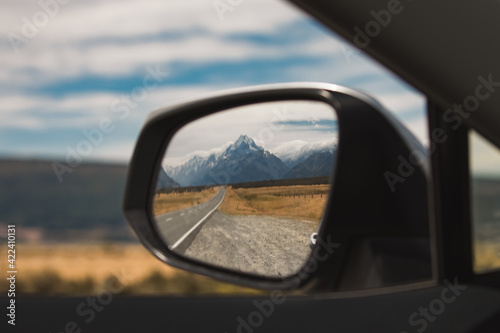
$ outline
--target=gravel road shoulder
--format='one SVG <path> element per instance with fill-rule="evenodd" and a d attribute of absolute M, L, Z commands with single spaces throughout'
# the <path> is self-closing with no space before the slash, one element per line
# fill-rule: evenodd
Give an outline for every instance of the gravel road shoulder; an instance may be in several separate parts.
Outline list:
<path fill-rule="evenodd" d="M 307 221 L 261 216 L 237 216 L 229 215 L 216 211 L 211 218 L 204 225 L 185 253 L 187 256 L 216 265 L 241 271 L 275 277 L 285 277 L 296 273 L 302 266 L 310 254 L 310 249 L 308 244 L 311 233 L 316 232 L 316 223 Z"/>

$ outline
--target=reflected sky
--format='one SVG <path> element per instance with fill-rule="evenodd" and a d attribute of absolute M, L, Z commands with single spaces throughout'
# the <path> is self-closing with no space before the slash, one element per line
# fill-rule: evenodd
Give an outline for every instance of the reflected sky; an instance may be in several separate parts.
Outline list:
<path fill-rule="evenodd" d="M 338 132 L 336 114 L 332 107 L 322 102 L 310 101 L 279 101 L 250 105 L 231 109 L 201 118 L 181 128 L 174 136 L 167 149 L 167 157 L 164 161 L 164 165 L 176 165 L 187 160 L 193 155 L 207 156 L 212 152 L 222 150 L 230 144 L 237 140 L 240 135 L 246 135 L 252 138 L 257 145 L 271 152 L 280 151 L 286 148 L 287 144 L 294 141 L 296 146 L 299 140 L 304 143 L 328 144 L 332 145 L 337 142 Z"/>

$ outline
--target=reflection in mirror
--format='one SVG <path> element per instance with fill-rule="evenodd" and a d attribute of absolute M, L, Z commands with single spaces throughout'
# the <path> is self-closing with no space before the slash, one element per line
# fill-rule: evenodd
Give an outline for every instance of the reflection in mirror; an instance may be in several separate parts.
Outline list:
<path fill-rule="evenodd" d="M 271 277 L 287 277 L 299 271 L 311 253 L 310 236 L 318 230 L 330 188 L 336 153 L 338 133 L 336 116 L 332 107 L 322 102 L 310 101 L 281 101 L 256 104 L 234 108 L 198 119 L 181 128 L 174 136 L 167 147 L 158 176 L 152 209 L 157 228 L 170 249 L 186 257 L 228 269 Z"/>

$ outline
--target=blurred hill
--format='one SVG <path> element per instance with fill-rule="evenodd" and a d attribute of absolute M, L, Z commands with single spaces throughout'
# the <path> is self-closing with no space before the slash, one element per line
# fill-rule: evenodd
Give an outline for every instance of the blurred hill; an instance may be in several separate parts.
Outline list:
<path fill-rule="evenodd" d="M 60 183 L 52 167 L 52 162 L 2 159 L 0 163 L 0 224 L 13 224 L 26 231 L 25 235 L 47 239 L 71 239 L 78 238 L 124 240 L 132 239 L 131 233 L 121 213 L 121 205 L 127 169 L 126 165 L 113 164 L 82 164 L 73 169 L 73 173 L 65 173 Z"/>

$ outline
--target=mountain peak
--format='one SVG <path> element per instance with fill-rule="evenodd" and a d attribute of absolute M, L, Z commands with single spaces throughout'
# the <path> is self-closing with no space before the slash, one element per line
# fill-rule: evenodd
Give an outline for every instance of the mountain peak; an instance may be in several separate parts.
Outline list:
<path fill-rule="evenodd" d="M 252 138 L 246 135 L 240 135 L 240 136 L 236 141 L 236 142 L 228 147 L 224 155 L 226 155 L 230 153 L 236 152 L 240 154 L 245 154 L 249 152 L 256 151 L 258 151 L 263 152 L 264 150 L 262 147 L 258 146 Z"/>
<path fill-rule="evenodd" d="M 234 144 L 234 145 L 238 147 L 242 145 L 242 144 L 246 144 L 250 146 L 256 146 L 256 145 L 253 139 L 246 135 L 240 135 L 240 136 Z"/>

